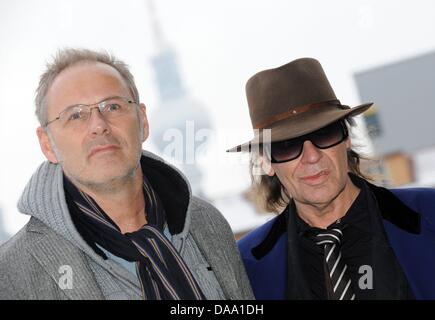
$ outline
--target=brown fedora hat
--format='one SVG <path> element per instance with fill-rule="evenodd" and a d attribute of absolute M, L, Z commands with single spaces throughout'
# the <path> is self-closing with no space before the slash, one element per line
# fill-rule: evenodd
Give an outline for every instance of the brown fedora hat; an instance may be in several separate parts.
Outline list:
<path fill-rule="evenodd" d="M 251 146 L 264 142 L 263 135 L 264 129 L 270 129 L 270 143 L 294 138 L 314 131 L 343 118 L 355 116 L 367 110 L 374 103 L 367 103 L 351 108 L 340 103 L 333 90 L 320 63 L 312 58 L 301 58 L 279 67 L 262 71 L 251 77 L 246 84 L 246 92 L 251 121 L 255 134 L 252 140 L 227 150 L 229 152 L 249 151 Z"/>

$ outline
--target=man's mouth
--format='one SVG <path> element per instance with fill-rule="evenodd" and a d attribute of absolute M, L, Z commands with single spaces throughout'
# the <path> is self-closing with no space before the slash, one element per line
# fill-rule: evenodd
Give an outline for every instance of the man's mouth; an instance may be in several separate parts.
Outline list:
<path fill-rule="evenodd" d="M 93 147 L 90 151 L 89 156 L 90 157 L 98 153 L 107 152 L 111 152 L 120 148 L 116 145 L 112 144 L 107 144 L 109 145 L 101 145 Z"/>
<path fill-rule="evenodd" d="M 329 174 L 330 173 L 326 170 L 323 170 L 314 175 L 307 176 L 301 177 L 301 180 L 309 184 L 314 184 L 322 182 L 326 179 Z"/>

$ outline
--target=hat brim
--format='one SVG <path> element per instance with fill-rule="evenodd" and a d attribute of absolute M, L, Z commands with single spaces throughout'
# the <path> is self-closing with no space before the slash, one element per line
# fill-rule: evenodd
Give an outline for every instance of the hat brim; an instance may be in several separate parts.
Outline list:
<path fill-rule="evenodd" d="M 277 122 L 271 126 L 270 138 L 270 142 L 276 142 L 294 138 L 310 133 L 338 120 L 344 118 L 356 116 L 364 112 L 374 104 L 370 102 L 362 104 L 353 108 L 348 108 L 344 109 L 338 108 L 329 109 L 329 110 L 324 109 L 319 111 L 315 110 L 312 112 L 306 112 L 297 116 L 291 117 Z M 254 138 L 247 142 L 226 150 L 226 152 L 237 152 L 250 151 L 252 146 L 266 142 L 263 136 L 263 130 L 256 130 Z"/>

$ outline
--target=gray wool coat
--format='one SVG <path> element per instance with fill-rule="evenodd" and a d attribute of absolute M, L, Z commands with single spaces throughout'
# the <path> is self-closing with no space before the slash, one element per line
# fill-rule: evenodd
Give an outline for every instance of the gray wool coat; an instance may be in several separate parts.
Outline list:
<path fill-rule="evenodd" d="M 112 259 L 105 260 L 91 249 L 77 231 L 71 219 L 65 197 L 63 185 L 63 174 L 60 166 L 45 161 L 33 175 L 26 187 L 18 203 L 18 211 L 31 217 L 27 225 L 7 242 L 0 247 L 0 299 L 147 299 L 143 295 L 137 276 Z M 183 197 L 186 204 L 184 227 L 180 233 L 173 234 L 171 241 L 185 261 L 199 285 L 208 299 L 254 299 L 253 295 L 230 227 L 218 210 L 208 203 L 191 195 L 189 184 L 179 171 L 151 153 L 144 151 L 142 158 L 147 164 L 147 173 L 155 173 L 159 181 L 172 196 Z"/>

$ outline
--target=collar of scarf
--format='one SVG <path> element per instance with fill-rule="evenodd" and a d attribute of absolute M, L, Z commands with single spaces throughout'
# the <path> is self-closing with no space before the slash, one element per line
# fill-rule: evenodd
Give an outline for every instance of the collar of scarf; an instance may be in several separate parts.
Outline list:
<path fill-rule="evenodd" d="M 163 233 L 163 229 L 165 222 L 165 213 L 159 197 L 154 191 L 149 182 L 144 175 L 144 195 L 146 207 L 147 223 L 135 232 L 122 234 L 119 228 L 91 197 L 80 190 L 64 175 L 64 187 L 69 210 L 76 228 L 86 241 L 97 253 L 106 258 L 105 254 L 98 248 L 97 244 L 112 253 L 128 261 L 135 262 L 141 284 L 142 295 L 150 300 L 199 300 L 205 298 L 202 292 L 182 258 Z"/>

